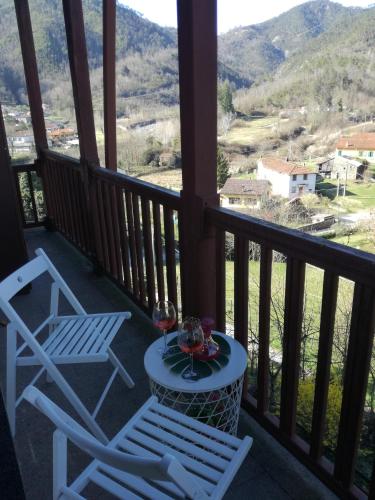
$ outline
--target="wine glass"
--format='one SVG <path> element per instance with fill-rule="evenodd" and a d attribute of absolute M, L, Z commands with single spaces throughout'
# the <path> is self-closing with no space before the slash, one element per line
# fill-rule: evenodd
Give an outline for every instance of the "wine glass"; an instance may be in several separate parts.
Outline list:
<path fill-rule="evenodd" d="M 176 320 L 176 312 L 173 303 L 169 301 L 159 301 L 154 305 L 152 317 L 154 325 L 163 332 L 164 342 L 164 347 L 159 348 L 159 351 L 164 358 L 171 350 L 167 344 L 167 331 L 172 328 L 175 324 Z"/>
<path fill-rule="evenodd" d="M 203 346 L 204 337 L 200 322 L 197 318 L 188 317 L 184 319 L 179 329 L 178 338 L 178 345 L 182 351 L 190 355 L 190 366 L 183 371 L 182 375 L 183 379 L 192 381 L 196 378 L 197 374 L 194 370 L 193 363 L 193 353 L 201 351 Z"/>

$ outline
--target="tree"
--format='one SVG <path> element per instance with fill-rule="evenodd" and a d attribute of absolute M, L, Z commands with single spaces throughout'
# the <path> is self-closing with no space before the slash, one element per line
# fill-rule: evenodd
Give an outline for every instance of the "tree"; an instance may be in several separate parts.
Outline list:
<path fill-rule="evenodd" d="M 229 83 L 227 80 L 219 86 L 218 91 L 218 99 L 224 113 L 228 114 L 230 113 L 234 113 L 234 110 L 232 98 L 232 91 Z"/>
<path fill-rule="evenodd" d="M 218 149 L 217 152 L 217 185 L 219 189 L 223 187 L 226 181 L 230 176 L 229 171 L 229 163 L 227 158 L 223 152 L 222 150 Z"/>

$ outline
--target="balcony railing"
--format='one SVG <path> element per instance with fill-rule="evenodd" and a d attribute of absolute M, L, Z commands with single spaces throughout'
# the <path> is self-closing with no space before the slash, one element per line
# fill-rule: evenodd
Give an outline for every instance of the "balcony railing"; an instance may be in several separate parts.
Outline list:
<path fill-rule="evenodd" d="M 217 305 L 217 328 L 228 332 L 232 330 L 249 354 L 249 364 L 242 405 L 271 433 L 339 494 L 355 498 L 366 497 L 366 493 L 353 483 L 357 482 L 372 495 L 374 491 L 374 478 L 361 478 L 356 470 L 362 427 L 362 417 L 369 395 L 369 371 L 373 353 L 375 286 L 375 256 L 221 208 L 205 208 L 205 226 L 215 230 L 216 238 L 217 285 L 215 290 Z M 181 203 L 179 194 L 106 169 L 89 167 L 69 157 L 47 151 L 39 165 L 43 182 L 48 221 L 119 285 L 137 303 L 150 312 L 155 301 L 167 297 L 181 307 L 180 274 L 179 236 Z M 334 377 L 338 377 L 336 335 L 339 331 L 344 335 L 340 371 L 342 392 L 335 450 L 327 450 L 325 439 L 330 385 Z M 309 430 L 301 425 L 299 411 L 299 382 L 307 377 L 312 384 L 314 393 Z M 17 167 L 17 176 L 21 172 L 32 173 L 32 166 Z M 345 290 L 345 312 L 341 294 Z M 305 359 L 306 347 L 309 351 L 309 359 Z M 275 356 L 275 341 L 279 348 Z"/>

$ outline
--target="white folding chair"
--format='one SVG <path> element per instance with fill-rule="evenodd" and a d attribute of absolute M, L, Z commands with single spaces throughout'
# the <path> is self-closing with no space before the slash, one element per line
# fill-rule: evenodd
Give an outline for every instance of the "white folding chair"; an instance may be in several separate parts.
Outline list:
<path fill-rule="evenodd" d="M 90 483 L 94 483 L 114 496 L 125 500 L 145 499 L 166 500 L 171 498 L 208 499 L 221 499 L 227 490 L 240 466 L 247 455 L 253 440 L 247 436 L 242 440 L 193 419 L 158 403 L 157 398 L 152 395 L 121 430 L 107 445 L 103 445 L 35 387 L 28 386 L 22 396 L 49 418 L 57 428 L 53 437 L 53 500 L 69 498 L 84 499 L 84 490 Z M 67 438 L 94 459 L 68 486 L 67 481 Z"/>
<path fill-rule="evenodd" d="M 23 397 L 16 398 L 16 369 L 20 366 L 31 366 L 40 365 L 41 368 L 30 384 L 34 385 L 46 369 L 48 379 L 55 382 L 92 432 L 103 442 L 108 442 L 107 438 L 96 422 L 95 419 L 117 374 L 121 377 L 129 388 L 134 387 L 134 382 L 109 346 L 124 321 L 132 316 L 129 312 L 97 314 L 87 314 L 84 309 L 43 250 L 36 250 L 37 257 L 32 260 L 13 273 L 0 283 L 0 307 L 10 321 L 7 326 L 6 403 L 9 422 L 13 435 L 15 435 L 16 423 L 16 408 Z M 62 364 L 109 362 L 113 365 L 114 369 L 92 414 L 87 410 L 56 366 Z M 45 272 L 49 273 L 52 280 L 49 315 L 32 333 L 11 304 L 11 299 L 23 288 Z M 71 316 L 58 316 L 60 291 L 77 313 Z M 49 336 L 40 343 L 37 337 L 48 328 Z M 23 344 L 17 348 L 17 333 L 23 338 Z M 24 353 L 27 347 L 31 349 L 32 356 Z"/>

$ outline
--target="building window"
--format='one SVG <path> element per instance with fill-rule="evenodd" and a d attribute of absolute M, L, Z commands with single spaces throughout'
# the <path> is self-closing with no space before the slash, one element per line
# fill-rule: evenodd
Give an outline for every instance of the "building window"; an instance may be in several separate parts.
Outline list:
<path fill-rule="evenodd" d="M 240 204 L 240 198 L 229 198 L 229 204 Z"/>
<path fill-rule="evenodd" d="M 373 157 L 373 153 L 371 150 L 368 154 L 369 157 Z"/>
<path fill-rule="evenodd" d="M 340 156 L 342 156 L 342 152 L 340 149 L 338 152 L 339 157 Z"/>
<path fill-rule="evenodd" d="M 360 157 L 363 156 L 363 151 L 359 151 L 359 155 Z"/>
<path fill-rule="evenodd" d="M 296 181 L 297 179 L 297 175 L 293 175 L 292 178 L 293 181 Z"/>
<path fill-rule="evenodd" d="M 308 175 L 306 174 L 303 175 L 303 180 L 307 180 L 308 179 Z"/>
<path fill-rule="evenodd" d="M 296 186 L 293 186 L 291 190 L 292 193 L 296 193 L 296 188 L 297 190 Z"/>

